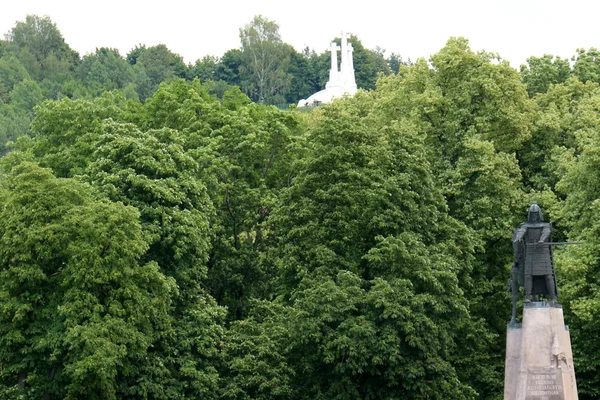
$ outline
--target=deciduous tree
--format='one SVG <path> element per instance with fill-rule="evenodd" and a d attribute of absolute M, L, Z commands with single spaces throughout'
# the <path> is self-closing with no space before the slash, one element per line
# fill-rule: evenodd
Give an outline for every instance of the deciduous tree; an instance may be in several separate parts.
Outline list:
<path fill-rule="evenodd" d="M 279 32 L 279 27 L 276 22 L 267 19 L 261 15 L 257 15 L 244 28 L 240 28 L 240 37 L 243 60 L 240 70 L 241 85 L 246 94 L 255 101 L 268 104 L 275 104 L 284 102 L 284 97 L 289 89 L 291 77 L 288 73 L 290 58 L 290 48 L 282 42 Z"/>

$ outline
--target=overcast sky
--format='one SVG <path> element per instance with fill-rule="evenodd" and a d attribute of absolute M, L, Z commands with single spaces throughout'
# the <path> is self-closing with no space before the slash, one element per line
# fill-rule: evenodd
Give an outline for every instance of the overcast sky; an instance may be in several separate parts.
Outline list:
<path fill-rule="evenodd" d="M 451 36 L 462 36 L 469 39 L 472 49 L 497 52 L 517 69 L 529 56 L 540 56 L 546 53 L 570 58 L 577 48 L 600 47 L 600 34 L 597 23 L 600 2 L 577 0 L 562 1 L 548 0 L 422 0 L 403 1 L 383 0 L 348 1 L 328 0 L 196 0 L 145 1 L 131 0 L 74 1 L 62 0 L 0 0 L 0 33 L 5 34 L 28 14 L 47 15 L 57 26 L 68 44 L 82 55 L 93 51 L 98 47 L 116 47 L 123 56 L 138 44 L 154 45 L 162 43 L 191 63 L 205 55 L 221 56 L 228 49 L 239 48 L 239 28 L 250 22 L 254 15 L 260 14 L 278 23 L 283 41 L 292 45 L 299 51 L 308 46 L 319 53 L 327 49 L 329 42 L 343 31 L 354 33 L 367 48 L 379 47 L 414 60 L 435 54 Z"/>

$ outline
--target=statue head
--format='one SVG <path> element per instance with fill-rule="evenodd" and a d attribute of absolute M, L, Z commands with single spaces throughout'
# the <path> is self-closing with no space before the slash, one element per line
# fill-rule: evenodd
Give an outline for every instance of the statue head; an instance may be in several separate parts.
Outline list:
<path fill-rule="evenodd" d="M 530 207 L 528 215 L 528 222 L 531 223 L 536 223 L 543 222 L 543 215 L 541 209 L 537 204 L 536 202 L 533 202 L 531 206 Z"/>

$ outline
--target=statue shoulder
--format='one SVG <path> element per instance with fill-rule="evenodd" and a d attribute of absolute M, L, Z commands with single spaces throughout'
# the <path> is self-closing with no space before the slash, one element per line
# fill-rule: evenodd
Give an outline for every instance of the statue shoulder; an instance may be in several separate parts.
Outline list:
<path fill-rule="evenodd" d="M 519 229 L 536 228 L 544 228 L 548 227 L 552 228 L 552 224 L 548 222 L 540 222 L 536 223 L 522 223 Z"/>
<path fill-rule="evenodd" d="M 519 228 L 515 229 L 512 236 L 513 241 L 520 240 L 526 231 L 526 226 L 523 226 L 526 224 L 521 224 Z"/>

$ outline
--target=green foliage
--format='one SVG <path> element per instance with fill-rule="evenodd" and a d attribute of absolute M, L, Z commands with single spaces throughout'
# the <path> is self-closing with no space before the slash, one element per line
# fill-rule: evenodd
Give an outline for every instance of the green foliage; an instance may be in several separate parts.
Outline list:
<path fill-rule="evenodd" d="M 370 95 L 357 95 L 353 99 L 328 106 L 307 138 L 310 145 L 296 167 L 298 174 L 281 194 L 270 221 L 277 246 L 273 248 L 274 261 L 279 269 L 278 286 L 281 297 L 292 310 L 285 315 L 297 315 L 293 321 L 290 345 L 284 347 L 298 377 L 287 375 L 286 380 L 295 379 L 300 398 L 364 398 L 448 396 L 454 398 L 473 398 L 474 392 L 468 386 L 461 384 L 450 362 L 457 330 L 468 317 L 466 304 L 458 300 L 462 295 L 459 282 L 469 273 L 470 244 L 466 229 L 446 214 L 445 202 L 439 189 L 435 188 L 426 149 L 418 132 L 408 121 L 389 124 L 376 111 L 379 106 Z M 275 368 L 285 368 L 280 363 L 270 364 Z M 270 326 L 273 322 L 268 320 L 259 324 Z M 451 241 L 445 232 L 455 233 Z"/>
<path fill-rule="evenodd" d="M 470 381 L 482 397 L 490 396 L 502 387 L 503 359 L 501 355 L 504 347 L 501 337 L 504 333 L 508 302 L 505 284 L 512 253 L 506 239 L 522 217 L 517 211 L 525 207 L 525 199 L 521 179 L 521 172 L 515 154 L 531 136 L 531 107 L 525 88 L 516 72 L 506 63 L 494 63 L 495 56 L 484 52 L 476 54 L 469 49 L 467 41 L 460 38 L 450 40 L 440 52 L 432 56 L 431 66 L 421 59 L 411 66 L 403 66 L 398 75 L 380 79 L 376 95 L 382 100 L 380 109 L 389 124 L 403 117 L 409 120 L 425 139 L 428 156 L 435 174 L 436 184 L 441 190 L 447 203 L 450 215 L 468 226 L 472 242 L 477 248 L 476 260 L 470 260 L 472 271 L 462 285 L 470 301 L 471 321 L 463 326 L 471 330 L 458 336 L 460 341 L 467 337 L 473 338 L 468 343 L 481 349 L 493 348 L 492 356 L 463 363 L 461 370 L 461 380 Z M 489 313 L 490 307 L 505 312 Z M 477 362 L 478 368 L 471 368 Z"/>
<path fill-rule="evenodd" d="M 241 86 L 246 94 L 255 101 L 267 104 L 279 104 L 284 102 L 284 96 L 288 92 L 291 81 L 291 77 L 288 72 L 291 51 L 290 47 L 282 42 L 279 32 L 279 27 L 276 22 L 267 19 L 261 15 L 256 15 L 250 23 L 240 30 L 240 35 L 243 63 L 240 69 L 240 80 Z"/>
<path fill-rule="evenodd" d="M 118 89 L 124 89 L 127 85 L 133 81 L 133 71 L 131 67 L 124 58 L 122 58 L 117 49 L 101 48 L 94 53 L 84 56 L 78 68 L 77 73 L 81 79 L 85 82 L 88 92 L 94 97 L 100 96 L 103 92 Z"/>
<path fill-rule="evenodd" d="M 143 101 L 152 95 L 158 88 L 161 83 L 170 81 L 186 76 L 186 67 L 181 56 L 171 52 L 164 44 L 160 44 L 147 48 L 145 46 L 134 49 L 135 55 L 129 54 L 128 57 L 129 62 L 135 64 L 135 80 L 139 97 Z"/>
<path fill-rule="evenodd" d="M 4 222 L 0 231 L 0 270 L 2 284 L 0 289 L 2 344 L 0 381 L 4 389 L 19 384 L 35 397 L 94 398 L 116 399 L 123 380 L 132 379 L 157 334 L 157 329 L 165 323 L 170 295 L 175 289 L 174 282 L 162 275 L 155 263 L 142 264 L 139 259 L 147 248 L 138 219 L 137 211 L 122 204 L 96 200 L 90 187 L 69 179 L 57 179 L 48 171 L 31 164 L 22 164 L 14 169 L 2 182 L 1 192 L 2 200 L 1 216 Z"/>
<path fill-rule="evenodd" d="M 79 60 L 47 17 L 27 16 L 0 43 L 0 253 L 0 398 L 181 399 L 185 398 L 288 399 L 411 398 L 498 399 L 503 387 L 504 337 L 510 304 L 505 286 L 512 255 L 510 232 L 522 221 L 528 200 L 539 200 L 562 237 L 587 243 L 556 252 L 557 272 L 566 319 L 570 322 L 580 395 L 590 399 L 598 396 L 598 271 L 600 107 L 597 50 L 578 50 L 573 65 L 553 56 L 531 57 L 518 73 L 496 54 L 472 51 L 464 38 L 453 38 L 428 61 L 404 62 L 398 54 L 366 49 L 352 36 L 357 85 L 366 90 L 308 113 L 294 113 L 263 104 L 292 103 L 322 88 L 329 75 L 329 53 L 317 54 L 307 48 L 300 54 L 281 40 L 277 24 L 259 15 L 239 31 L 242 46 L 219 57 L 208 56 L 188 66 L 165 46 L 137 46 L 123 59 L 116 50 L 102 47 Z"/>
<path fill-rule="evenodd" d="M 212 211 L 204 185 L 192 178 L 198 167 L 183 150 L 182 143 L 175 131 L 166 128 L 159 131 L 140 132 L 134 125 L 121 124 L 108 120 L 103 122 L 95 151 L 92 156 L 93 160 L 86 169 L 87 180 L 106 194 L 111 200 L 134 206 L 140 211 L 142 225 L 151 245 L 144 257 L 158 263 L 166 274 L 175 276 L 180 285 L 193 285 L 205 275 L 204 267 L 208 254 L 208 219 Z"/>
<path fill-rule="evenodd" d="M 16 84 L 10 94 L 11 100 L 11 104 L 14 108 L 22 111 L 32 117 L 33 117 L 33 111 L 35 106 L 41 103 L 44 99 L 41 88 L 39 86 L 36 82 L 30 79 L 26 79 Z"/>
<path fill-rule="evenodd" d="M 26 70 L 19 60 L 13 55 L 0 58 L 0 86 L 2 93 L 1 100 L 6 103 L 10 101 L 9 92 L 13 90 L 14 86 L 18 83 L 29 77 L 29 76 Z"/>
<path fill-rule="evenodd" d="M 520 69 L 523 81 L 527 87 L 527 91 L 531 97 L 541 93 L 546 93 L 552 85 L 563 83 L 572 75 L 571 67 L 568 60 L 547 54 L 541 57 L 529 57 L 527 60 L 527 65 L 522 65 Z"/>
<path fill-rule="evenodd" d="M 579 124 L 573 132 L 575 142 L 571 152 L 565 152 L 559 162 L 563 173 L 556 186 L 557 191 L 566 198 L 557 211 L 557 216 L 567 231 L 567 237 L 571 240 L 583 240 L 585 244 L 576 248 L 567 249 L 560 253 L 557 262 L 561 267 L 557 273 L 560 280 L 561 296 L 567 306 L 565 311 L 572 329 L 574 357 L 577 361 L 578 390 L 582 397 L 589 398 L 597 397 L 600 392 L 597 372 L 600 367 L 597 342 L 594 340 L 600 306 L 598 272 L 600 226 L 598 222 L 600 214 L 598 195 L 600 163 L 598 147 L 600 120 L 598 116 L 600 97 L 596 94 L 580 99 L 576 113 Z"/>
<path fill-rule="evenodd" d="M 0 104 L 0 154 L 5 154 L 8 150 L 7 143 L 10 141 L 16 141 L 18 137 L 24 136 L 30 134 L 30 126 L 31 120 L 27 113 L 17 109 L 9 104 Z"/>
<path fill-rule="evenodd" d="M 355 71 L 355 75 L 357 87 L 367 90 L 375 89 L 377 80 L 380 74 L 387 75 L 391 73 L 391 70 L 383 56 L 384 53 L 364 48 L 361 41 L 356 36 L 352 35 L 349 39 L 349 41 L 353 46 L 353 62 Z"/>
<path fill-rule="evenodd" d="M 218 76 L 217 73 L 217 69 L 219 65 L 219 59 L 214 56 L 206 56 L 201 59 L 197 60 L 192 68 L 191 73 L 193 78 L 198 78 L 202 82 L 210 80 L 216 80 Z"/>
<path fill-rule="evenodd" d="M 590 81 L 596 83 L 600 83 L 600 52 L 594 48 L 590 48 L 589 50 L 579 49 L 577 51 L 577 55 L 572 58 L 575 61 L 573 67 L 573 75 L 577 77 L 582 82 L 586 83 Z"/>
<path fill-rule="evenodd" d="M 36 15 L 27 15 L 24 22 L 18 21 L 6 36 L 8 43 L 16 49 L 17 55 L 31 76 L 41 80 L 47 77 L 52 78 L 73 70 L 79 61 L 79 55 L 66 44 L 59 30 L 49 17 L 40 17 Z"/>
<path fill-rule="evenodd" d="M 305 54 L 298 53 L 292 48 L 290 48 L 290 64 L 288 72 L 292 77 L 288 94 L 287 93 L 286 99 L 287 103 L 296 104 L 299 99 L 306 99 L 312 94 L 322 89 L 318 84 L 317 78 L 317 74 L 314 67 L 314 63 L 312 63 L 310 58 Z"/>
<path fill-rule="evenodd" d="M 217 68 L 217 72 L 219 79 L 223 80 L 230 85 L 240 85 L 240 68 L 243 62 L 243 54 L 241 50 L 235 49 L 231 49 L 224 53 L 220 63 Z"/>
<path fill-rule="evenodd" d="M 538 96 L 534 99 L 536 105 L 532 133 L 532 137 L 526 142 L 524 147 L 519 153 L 520 162 L 526 184 L 536 190 L 541 191 L 546 188 L 553 189 L 563 173 L 559 160 L 565 152 L 571 151 L 575 146 L 575 133 L 587 124 L 593 111 L 583 105 L 593 101 L 598 94 L 598 85 L 591 82 L 584 84 L 576 78 L 572 78 L 563 84 L 554 86 L 546 93 Z"/>
<path fill-rule="evenodd" d="M 407 61 L 404 61 L 401 55 L 396 53 L 391 53 L 389 57 L 386 60 L 387 63 L 392 73 L 397 74 L 399 73 L 401 66 L 408 66 L 412 65 L 412 63 L 409 58 Z"/>
<path fill-rule="evenodd" d="M 119 378 L 122 385 L 129 388 L 119 396 L 135 398 L 179 398 L 183 397 L 210 398 L 215 396 L 218 383 L 217 365 L 219 356 L 215 346 L 222 336 L 221 320 L 224 312 L 205 292 L 201 284 L 207 273 L 206 266 L 210 244 L 209 221 L 214 212 L 203 183 L 193 177 L 199 173 L 197 163 L 184 151 L 182 138 L 176 131 L 168 129 L 141 131 L 134 125 L 113 120 L 135 117 L 124 97 L 107 95 L 93 102 L 64 100 L 57 103 L 46 103 L 41 109 L 34 125 L 37 135 L 30 141 L 20 141 L 10 158 L 14 164 L 21 158 L 35 158 L 66 176 L 74 177 L 87 182 L 112 201 L 136 209 L 136 222 L 140 227 L 140 234 L 144 241 L 144 250 L 138 257 L 140 262 L 155 266 L 162 276 L 171 276 L 177 288 L 163 300 L 167 306 L 167 315 L 155 340 L 147 343 L 153 350 L 145 350 L 144 362 L 140 364 L 136 376 Z M 115 364 L 115 368 L 121 369 L 122 364 Z"/>

